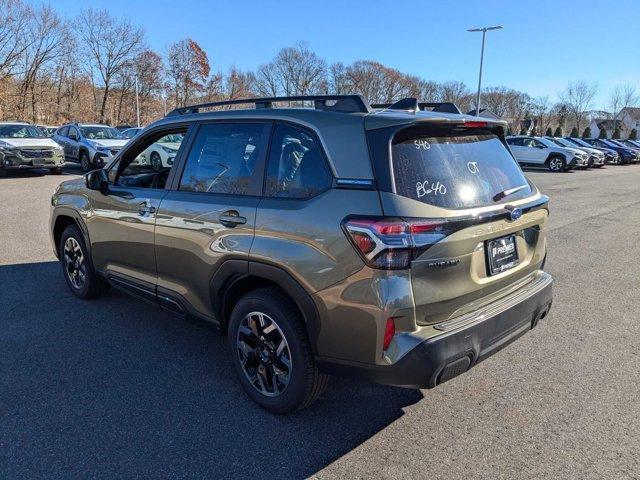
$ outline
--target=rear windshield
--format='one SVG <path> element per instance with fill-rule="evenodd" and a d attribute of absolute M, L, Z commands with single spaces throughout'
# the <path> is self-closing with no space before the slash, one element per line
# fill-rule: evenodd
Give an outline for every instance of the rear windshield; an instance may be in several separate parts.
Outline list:
<path fill-rule="evenodd" d="M 418 132 L 413 133 L 401 132 L 392 141 L 392 157 L 395 186 L 397 194 L 435 206 L 454 209 L 479 207 L 522 198 L 531 195 L 532 191 L 519 166 L 497 136 L 488 132 L 439 136 L 422 135 Z"/>

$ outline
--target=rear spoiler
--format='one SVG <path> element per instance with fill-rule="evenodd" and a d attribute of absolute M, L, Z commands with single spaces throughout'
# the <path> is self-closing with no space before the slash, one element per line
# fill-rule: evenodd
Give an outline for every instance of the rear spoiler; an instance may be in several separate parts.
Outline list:
<path fill-rule="evenodd" d="M 399 110 L 413 112 L 424 111 L 430 108 L 433 112 L 457 114 L 462 114 L 462 112 L 453 102 L 419 102 L 417 98 L 409 97 L 400 100 L 394 103 L 380 103 L 371 105 L 372 108 L 394 110 Z"/>

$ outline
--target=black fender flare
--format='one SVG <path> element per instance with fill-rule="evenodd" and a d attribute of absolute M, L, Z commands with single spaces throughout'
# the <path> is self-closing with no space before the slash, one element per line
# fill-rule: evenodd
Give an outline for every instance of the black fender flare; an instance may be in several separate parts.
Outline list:
<path fill-rule="evenodd" d="M 55 207 L 52 217 L 51 225 L 52 233 L 52 238 L 55 238 L 54 234 L 54 230 L 59 218 L 62 217 L 69 217 L 77 224 L 82 233 L 89 256 L 89 259 L 92 263 L 91 252 L 91 244 L 89 235 L 89 231 L 81 215 L 79 215 L 77 211 L 68 207 L 61 206 L 59 207 Z M 56 251 L 59 255 L 58 249 L 59 245 L 54 245 Z"/>
<path fill-rule="evenodd" d="M 220 324 L 222 330 L 226 331 L 231 304 L 235 298 L 231 293 L 240 288 L 244 289 L 253 282 L 259 287 L 262 281 L 277 285 L 293 300 L 302 314 L 313 353 L 317 355 L 317 340 L 320 330 L 320 317 L 318 309 L 311 295 L 294 277 L 281 267 L 253 260 L 229 259 L 221 264 L 214 273 L 210 283 L 212 307 L 216 319 Z"/>

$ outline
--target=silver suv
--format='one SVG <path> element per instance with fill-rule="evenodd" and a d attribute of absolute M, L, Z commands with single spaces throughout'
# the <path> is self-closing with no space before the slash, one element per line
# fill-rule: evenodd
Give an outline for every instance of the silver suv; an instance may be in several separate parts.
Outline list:
<path fill-rule="evenodd" d="M 464 372 L 537 325 L 548 313 L 552 300 L 552 279 L 544 270 L 549 199 L 527 180 L 505 144 L 505 121 L 465 116 L 453 104 L 428 104 L 409 99 L 372 109 L 359 95 L 236 100 L 182 108 L 144 129 L 103 169 L 90 172 L 83 178 L 62 183 L 52 198 L 51 237 L 69 289 L 80 298 L 94 298 L 107 283 L 179 316 L 194 316 L 216 323 L 225 335 L 238 378 L 250 398 L 272 412 L 285 413 L 309 405 L 322 392 L 330 372 L 410 388 L 431 388 Z M 136 161 L 151 145 L 170 134 L 180 138 L 174 163 L 157 169 Z M 313 108 L 291 108 L 294 102 L 310 103 Z M 249 109 L 226 109 L 248 103 Z"/>
<path fill-rule="evenodd" d="M 80 162 L 82 170 L 86 172 L 101 167 L 110 162 L 113 158 L 128 141 L 117 129 L 106 125 L 73 123 L 59 127 L 52 139 L 63 147 L 66 161 Z"/>

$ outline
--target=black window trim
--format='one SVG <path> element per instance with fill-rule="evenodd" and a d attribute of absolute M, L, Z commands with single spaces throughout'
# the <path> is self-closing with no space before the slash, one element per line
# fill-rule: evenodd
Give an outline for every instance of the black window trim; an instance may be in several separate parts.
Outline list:
<path fill-rule="evenodd" d="M 315 130 L 305 125 L 292 121 L 278 119 L 273 121 L 269 137 L 269 143 L 265 158 L 263 176 L 262 194 L 263 198 L 271 200 L 288 201 L 308 201 L 322 195 L 336 186 L 337 178 L 328 156 L 324 148 L 324 144 Z M 328 188 L 321 191 L 310 197 L 299 198 L 293 197 L 272 197 L 266 195 L 266 188 L 268 165 L 267 165 L 270 157 L 273 139 L 277 125 L 286 126 L 296 128 L 311 136 L 316 144 L 325 164 L 328 173 L 331 180 Z"/>

